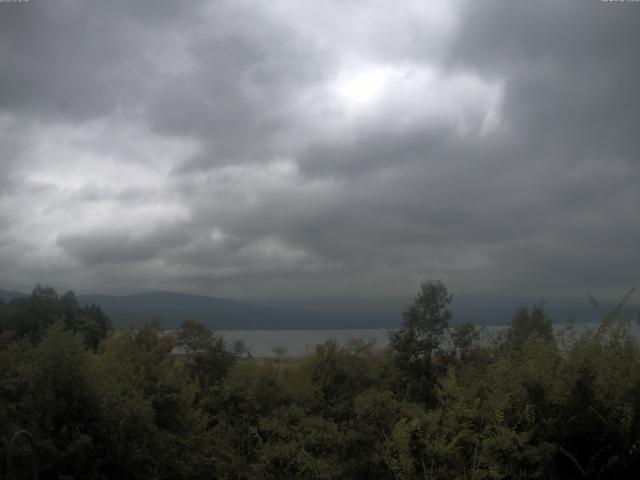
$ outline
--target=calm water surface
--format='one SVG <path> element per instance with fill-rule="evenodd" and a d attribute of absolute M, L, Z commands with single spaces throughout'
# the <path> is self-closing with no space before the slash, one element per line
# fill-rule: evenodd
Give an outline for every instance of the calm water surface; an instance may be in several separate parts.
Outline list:
<path fill-rule="evenodd" d="M 229 343 L 240 340 L 244 341 L 252 354 L 257 357 L 274 356 L 274 347 L 284 347 L 287 356 L 300 356 L 313 350 L 316 346 L 333 337 L 340 344 L 344 344 L 351 338 L 360 338 L 365 337 L 375 340 L 377 348 L 383 349 L 389 342 L 388 333 L 393 330 L 383 329 L 327 329 L 325 330 L 234 330 L 218 331 L 225 339 Z M 495 334 L 504 329 L 504 326 L 482 327 L 484 337 Z M 598 324 L 576 324 L 576 330 L 580 332 L 590 328 L 595 328 Z M 640 325 L 633 324 L 633 328 L 636 338 L 640 339 Z M 557 331 L 564 329 L 563 324 L 553 326 Z"/>

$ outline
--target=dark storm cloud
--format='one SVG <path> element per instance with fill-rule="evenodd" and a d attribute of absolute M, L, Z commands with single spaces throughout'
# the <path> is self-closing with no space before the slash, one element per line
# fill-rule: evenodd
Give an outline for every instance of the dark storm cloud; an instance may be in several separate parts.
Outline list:
<path fill-rule="evenodd" d="M 636 27 L 640 12 L 636 6 L 593 1 L 576 4 L 572 2 L 497 2 L 469 3 L 463 28 L 452 50 L 450 61 L 453 66 L 505 79 L 503 118 L 513 148 L 502 152 L 503 169 L 528 172 L 515 180 L 516 191 L 503 199 L 511 203 L 529 192 L 534 193 L 522 204 L 521 213 L 538 227 L 530 240 L 497 248 L 495 254 L 496 270 L 509 282 L 515 281 L 521 286 L 532 285 L 571 289 L 571 283 L 618 291 L 638 281 L 631 265 L 638 261 L 638 250 L 630 245 L 640 240 L 640 225 L 634 219 L 633 206 L 640 202 L 638 156 L 640 152 L 635 117 L 640 105 L 640 96 L 633 93 L 640 78 L 640 65 L 634 60 L 640 33 Z M 519 224 L 519 216 L 513 215 L 504 220 Z"/>
<path fill-rule="evenodd" d="M 422 278 L 441 277 L 456 291 L 526 294 L 581 294 L 594 287 L 613 294 L 632 285 L 640 231 L 634 207 L 640 203 L 636 114 L 639 110 L 638 5 L 591 2 L 442 2 L 425 9 L 419 1 L 399 7 L 374 2 L 276 3 L 141 1 L 90 2 L 33 0 L 24 6 L 0 6 L 0 147 L 3 167 L 0 176 L 0 264 L 8 287 L 51 281 L 94 289 L 168 288 L 236 296 L 361 294 L 404 295 Z"/>
<path fill-rule="evenodd" d="M 196 138 L 202 145 L 202 151 L 183 167 L 182 171 L 197 171 L 225 164 L 262 162 L 269 161 L 273 156 L 290 154 L 296 127 L 295 118 L 298 112 L 294 111 L 291 104 L 303 88 L 322 80 L 324 74 L 320 53 L 306 51 L 296 46 L 296 33 L 289 31 L 282 31 L 274 27 L 272 31 L 242 37 L 235 33 L 228 37 L 207 36 L 194 40 L 190 51 L 194 64 L 189 71 L 164 81 L 155 99 L 149 106 L 148 118 L 153 128 L 162 133 Z"/>
<path fill-rule="evenodd" d="M 188 239 L 187 231 L 175 229 L 175 225 L 168 229 L 161 227 L 143 234 L 134 234 L 110 230 L 71 235 L 64 235 L 58 238 L 57 242 L 59 246 L 88 266 L 106 263 L 143 262 L 155 258 L 164 251 L 185 244 Z"/>
<path fill-rule="evenodd" d="M 185 26 L 186 20 L 193 20 L 201 1 L 191 2 L 188 10 L 179 8 L 179 3 L 161 0 L 129 2 L 118 0 L 111 2 L 68 0 L 60 1 L 32 0 L 29 5 L 4 5 L 0 17 L 0 55 L 3 73 L 0 79 L 0 109 L 13 112 L 48 117 L 55 121 L 81 121 L 107 114 L 118 108 L 129 105 L 146 93 L 151 77 L 158 72 L 150 60 L 155 35 L 161 28 Z"/>
<path fill-rule="evenodd" d="M 560 153 L 567 154 L 571 152 L 596 156 L 614 156 L 637 157 L 639 145 L 636 139 L 634 121 L 640 99 L 634 92 L 640 75 L 640 65 L 634 59 L 637 53 L 635 47 L 640 39 L 640 33 L 636 27 L 640 12 L 634 5 L 614 5 L 598 1 L 582 2 L 579 7 L 570 1 L 547 2 L 497 2 L 469 3 L 468 19 L 452 53 L 452 62 L 489 74 L 508 77 L 504 108 L 514 134 L 531 145 L 552 146 L 569 149 Z"/>

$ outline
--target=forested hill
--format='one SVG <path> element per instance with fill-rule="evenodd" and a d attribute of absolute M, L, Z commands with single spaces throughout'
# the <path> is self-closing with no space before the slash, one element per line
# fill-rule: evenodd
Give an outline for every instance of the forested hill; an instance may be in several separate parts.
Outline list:
<path fill-rule="evenodd" d="M 195 319 L 217 329 L 285 329 L 308 328 L 338 328 L 342 325 L 353 328 L 363 327 L 367 326 L 367 319 L 357 315 L 343 316 L 329 319 L 317 312 L 300 309 L 257 305 L 220 298 L 188 294 L 165 292 L 153 292 L 122 296 L 90 295 L 79 296 L 80 301 L 99 305 L 112 319 L 115 325 L 136 325 L 151 319 L 159 319 L 165 327 L 175 327 L 187 318 Z"/>
<path fill-rule="evenodd" d="M 285 299 L 266 303 L 249 303 L 214 297 L 170 292 L 152 292 L 120 296 L 104 295 L 77 295 L 78 301 L 84 305 L 94 304 L 99 306 L 110 318 L 114 326 L 138 326 L 147 321 L 156 319 L 161 321 L 162 325 L 169 328 L 175 327 L 186 319 L 194 319 L 219 330 L 244 329 L 289 329 L 396 328 L 400 325 L 402 308 L 410 302 L 411 298 L 384 300 L 369 299 L 359 300 L 294 301 Z M 514 298 L 492 299 L 460 296 L 454 298 L 452 308 L 455 315 L 453 324 L 469 322 L 479 325 L 504 325 L 509 321 L 519 306 L 536 303 L 536 298 Z M 593 322 L 601 320 L 598 311 L 584 299 L 545 302 L 545 307 L 551 319 L 557 323 L 563 323 L 571 313 L 584 322 Z M 13 298 L 28 296 L 24 293 L 0 289 L 0 297 L 6 302 Z M 605 302 L 607 308 L 613 307 Z"/>
<path fill-rule="evenodd" d="M 398 311 L 363 309 L 328 312 L 311 306 L 289 305 L 284 306 L 252 304 L 214 297 L 170 292 L 152 292 L 121 296 L 101 295 L 77 295 L 79 303 L 87 305 L 94 304 L 100 307 L 110 318 L 115 327 L 130 326 L 138 326 L 150 320 L 160 320 L 163 326 L 170 328 L 177 326 L 186 319 L 194 319 L 218 330 L 235 329 L 297 329 L 378 328 L 394 328 L 399 325 L 401 318 Z M 0 297 L 6 301 L 27 295 L 23 293 L 0 290 Z"/>
<path fill-rule="evenodd" d="M 5 302 L 9 302 L 11 300 L 15 298 L 16 298 L 24 297 L 29 296 L 25 293 L 15 291 L 11 291 L 3 290 L 0 289 L 0 299 Z"/>

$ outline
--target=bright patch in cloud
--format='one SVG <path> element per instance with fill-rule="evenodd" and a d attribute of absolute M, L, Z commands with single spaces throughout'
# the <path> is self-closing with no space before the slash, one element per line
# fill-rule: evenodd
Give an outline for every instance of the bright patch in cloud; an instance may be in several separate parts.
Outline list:
<path fill-rule="evenodd" d="M 393 118 L 391 126 L 396 132 L 417 128 L 439 126 L 453 127 L 458 134 L 464 136 L 472 134 L 484 135 L 499 127 L 503 93 L 503 85 L 470 74 L 451 72 L 427 64 L 399 63 L 395 65 L 358 62 L 345 68 L 337 75 L 330 88 L 336 102 L 348 121 L 386 123 Z"/>
<path fill-rule="evenodd" d="M 335 81 L 334 90 L 337 95 L 348 108 L 372 106 L 380 97 L 384 92 L 388 85 L 394 78 L 399 76 L 399 72 L 391 66 L 385 65 L 361 65 L 347 69 L 340 73 Z"/>

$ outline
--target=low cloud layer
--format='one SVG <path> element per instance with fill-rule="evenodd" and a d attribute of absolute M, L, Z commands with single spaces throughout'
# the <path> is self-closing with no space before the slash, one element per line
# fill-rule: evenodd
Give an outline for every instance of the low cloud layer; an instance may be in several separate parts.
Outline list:
<path fill-rule="evenodd" d="M 22 4 L 0 4 L 0 156 L 0 288 L 29 288 L 37 282 L 78 290 L 118 293 L 162 289 L 253 299 L 274 297 L 403 296 L 413 293 L 421 279 L 442 278 L 455 293 L 495 295 L 619 295 L 636 282 L 639 261 L 640 145 L 635 115 L 640 109 L 638 60 L 640 3 L 545 1 L 425 2 L 335 1 L 216 2 L 33 0 Z"/>

